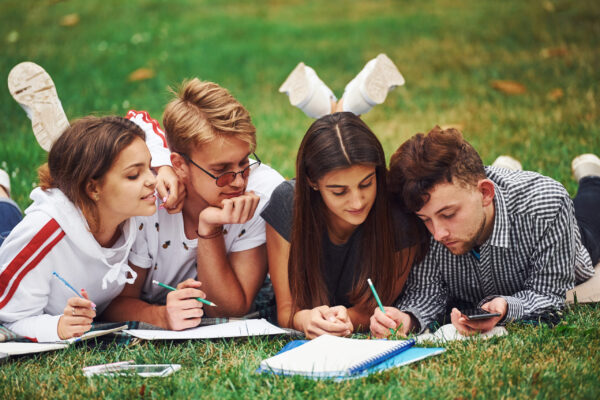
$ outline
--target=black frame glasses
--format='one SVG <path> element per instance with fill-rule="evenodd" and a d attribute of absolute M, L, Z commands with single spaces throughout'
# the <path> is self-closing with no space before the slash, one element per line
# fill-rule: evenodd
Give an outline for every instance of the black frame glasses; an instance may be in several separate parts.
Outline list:
<path fill-rule="evenodd" d="M 261 161 L 255 153 L 251 153 L 256 160 L 256 161 L 250 164 L 242 170 L 236 172 L 230 171 L 231 172 L 226 172 L 218 176 L 213 175 L 208 171 L 196 163 L 186 154 L 181 152 L 176 152 L 188 161 L 212 178 L 215 179 L 215 182 L 218 187 L 223 187 L 228 185 L 235 181 L 238 174 L 244 179 L 248 178 L 250 171 L 250 167 L 261 164 Z"/>

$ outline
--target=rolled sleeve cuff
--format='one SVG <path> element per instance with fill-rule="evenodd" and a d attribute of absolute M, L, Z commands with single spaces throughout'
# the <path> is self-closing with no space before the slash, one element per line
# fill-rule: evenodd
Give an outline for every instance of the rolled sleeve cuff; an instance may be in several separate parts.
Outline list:
<path fill-rule="evenodd" d="M 398 305 L 399 310 L 402 312 L 411 314 L 418 322 L 419 323 L 419 327 L 417 327 L 417 333 L 419 334 L 423 333 L 423 332 L 427 326 L 428 322 L 424 319 L 417 309 L 410 307 L 404 308 L 400 308 Z"/>
<path fill-rule="evenodd" d="M 521 319 L 524 315 L 524 306 L 521 300 L 515 297 L 509 296 L 488 296 L 478 303 L 478 307 L 481 308 L 481 306 L 497 297 L 501 297 L 507 301 L 507 312 L 504 318 L 500 322 L 499 324 L 506 324 L 506 323 Z"/>

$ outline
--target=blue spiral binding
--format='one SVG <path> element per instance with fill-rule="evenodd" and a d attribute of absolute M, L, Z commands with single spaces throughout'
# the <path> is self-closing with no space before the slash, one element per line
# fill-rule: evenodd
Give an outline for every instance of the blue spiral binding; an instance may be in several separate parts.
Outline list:
<path fill-rule="evenodd" d="M 400 345 L 376 356 L 366 360 L 348 369 L 348 374 L 353 375 L 358 374 L 406 350 L 411 347 L 416 343 L 415 339 L 409 339 Z"/>

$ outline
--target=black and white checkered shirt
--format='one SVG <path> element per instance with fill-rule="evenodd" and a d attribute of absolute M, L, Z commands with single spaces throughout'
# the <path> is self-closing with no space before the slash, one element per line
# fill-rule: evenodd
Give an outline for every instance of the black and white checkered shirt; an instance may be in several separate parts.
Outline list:
<path fill-rule="evenodd" d="M 495 217 L 493 231 L 487 241 L 480 247 L 480 259 L 473 254 L 454 255 L 442 244 L 431 239 L 431 247 L 423 262 L 413 267 L 398 306 L 400 310 L 412 313 L 420 323 L 421 330 L 445 313 L 449 300 L 469 303 L 473 306 L 480 306 L 496 297 L 503 297 L 509 303 L 505 321 L 532 318 L 563 307 L 567 290 L 593 276 L 594 271 L 589 254 L 583 245 L 574 212 L 573 203 L 564 187 L 552 179 L 533 172 L 521 171 L 515 172 L 500 168 L 486 167 L 487 176 L 495 183 Z"/>

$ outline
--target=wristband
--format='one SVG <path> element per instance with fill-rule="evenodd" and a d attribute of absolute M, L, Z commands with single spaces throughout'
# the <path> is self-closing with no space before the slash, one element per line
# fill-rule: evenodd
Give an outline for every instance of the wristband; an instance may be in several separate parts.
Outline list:
<path fill-rule="evenodd" d="M 224 228 L 223 226 L 220 226 L 212 232 L 207 235 L 203 235 L 199 234 L 198 230 L 196 230 L 196 233 L 199 238 L 204 239 L 212 239 L 217 237 L 223 234 Z"/>

